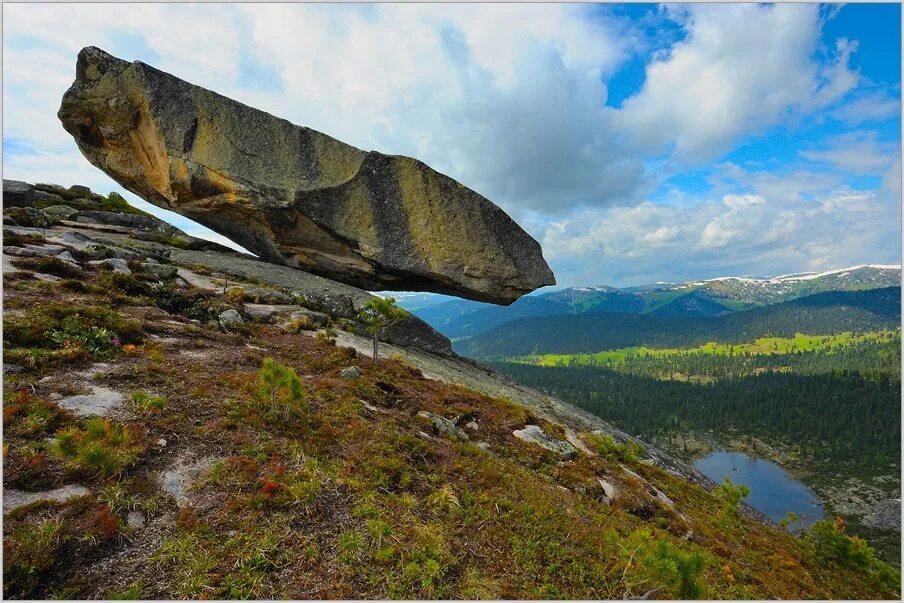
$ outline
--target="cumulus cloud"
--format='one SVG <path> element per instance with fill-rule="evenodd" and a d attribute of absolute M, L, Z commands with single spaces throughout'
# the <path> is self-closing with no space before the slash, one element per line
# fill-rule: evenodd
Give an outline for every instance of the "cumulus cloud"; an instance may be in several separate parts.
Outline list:
<path fill-rule="evenodd" d="M 654 152 L 671 149 L 675 156 L 688 162 L 700 162 L 715 158 L 727 151 L 742 137 L 763 132 L 769 127 L 796 115 L 805 114 L 836 101 L 857 84 L 858 74 L 849 67 L 848 60 L 857 44 L 839 39 L 832 59 L 822 65 L 814 59 L 820 31 L 819 7 L 813 4 L 698 4 L 677 6 L 672 9 L 674 18 L 683 24 L 688 36 L 648 64 L 643 89 L 624 103 L 621 116 L 624 129 L 637 143 Z"/>
<path fill-rule="evenodd" d="M 663 280 L 684 280 L 731 275 L 763 276 L 864 263 L 899 263 L 901 255 L 900 232 L 901 208 L 899 198 L 880 191 L 860 191 L 841 186 L 824 191 L 807 200 L 791 195 L 764 196 L 749 194 L 729 194 L 688 205 L 661 204 L 644 202 L 634 207 L 590 208 L 571 219 L 557 222 L 546 229 L 541 240 L 561 284 L 605 283 L 622 286 L 637 285 Z"/>

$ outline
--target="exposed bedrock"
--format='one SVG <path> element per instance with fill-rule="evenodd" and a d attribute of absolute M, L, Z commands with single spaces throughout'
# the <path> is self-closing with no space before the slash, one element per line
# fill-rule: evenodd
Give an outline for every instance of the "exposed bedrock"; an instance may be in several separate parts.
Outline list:
<path fill-rule="evenodd" d="M 66 91 L 58 114 L 65 129 L 73 135 L 85 157 L 125 187 L 150 202 L 189 217 L 234 240 L 267 261 L 288 265 L 369 290 L 416 290 L 440 292 L 478 300 L 506 304 L 535 289 L 556 282 L 538 244 L 502 210 L 482 196 L 412 157 L 366 152 L 314 130 L 294 124 L 189 83 L 140 62 L 129 63 L 91 46 L 78 55 L 75 83 Z"/>

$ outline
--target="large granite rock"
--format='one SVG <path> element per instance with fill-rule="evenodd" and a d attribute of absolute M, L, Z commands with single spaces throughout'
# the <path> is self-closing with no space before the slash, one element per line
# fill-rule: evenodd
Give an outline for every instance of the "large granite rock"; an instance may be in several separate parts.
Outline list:
<path fill-rule="evenodd" d="M 31 184 L 19 181 L 3 179 L 2 189 L 3 195 L 3 204 L 7 207 L 17 206 L 20 207 L 32 207 L 34 202 L 34 188 Z"/>
<path fill-rule="evenodd" d="M 122 185 L 148 201 L 191 218 L 231 238 L 267 261 L 292 266 L 366 289 L 436 291 L 505 305 L 540 286 L 554 284 L 554 276 L 543 258 L 539 244 L 489 200 L 415 159 L 360 150 L 317 131 L 296 125 L 194 85 L 139 62 L 128 63 L 91 46 L 79 52 L 75 82 L 65 94 L 58 115 L 86 157 Z"/>

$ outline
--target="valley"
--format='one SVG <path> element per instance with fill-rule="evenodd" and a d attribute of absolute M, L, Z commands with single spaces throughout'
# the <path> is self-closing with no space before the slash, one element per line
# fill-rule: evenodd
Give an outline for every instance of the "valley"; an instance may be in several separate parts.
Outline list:
<path fill-rule="evenodd" d="M 900 381 L 901 375 L 900 288 L 888 268 L 860 267 L 821 274 L 755 280 L 729 279 L 622 291 L 610 288 L 573 289 L 536 296 L 512 307 L 473 311 L 435 326 L 449 336 L 461 332 L 466 320 L 472 333 L 452 341 L 455 351 L 478 359 L 527 386 L 561 398 L 692 464 L 723 450 L 773 462 L 816 493 L 828 516 L 841 515 L 853 531 L 866 537 L 885 559 L 900 561 Z M 702 312 L 701 291 L 710 297 L 715 290 L 728 296 L 734 309 L 714 315 Z M 630 306 L 627 295 L 653 294 L 669 301 Z M 436 315 L 448 302 L 414 311 L 424 316 Z M 685 310 L 664 315 L 655 308 L 680 307 Z M 481 312 L 493 314 L 494 320 L 480 322 Z M 589 299 L 608 300 L 593 310 Z M 566 298 L 574 302 L 569 307 L 554 305 Z M 526 316 L 526 311 L 551 313 Z"/>

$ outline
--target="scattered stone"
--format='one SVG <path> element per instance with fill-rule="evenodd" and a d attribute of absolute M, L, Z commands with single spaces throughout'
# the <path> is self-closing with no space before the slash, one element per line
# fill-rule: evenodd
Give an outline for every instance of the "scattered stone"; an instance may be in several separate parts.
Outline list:
<path fill-rule="evenodd" d="M 3 207 L 33 207 L 34 203 L 34 187 L 30 184 L 19 181 L 3 179 L 2 189 L 3 193 Z"/>
<path fill-rule="evenodd" d="M 240 314 L 234 309 L 229 309 L 220 313 L 218 317 L 219 323 L 222 328 L 226 330 L 230 330 L 242 326 L 244 322 Z"/>
<path fill-rule="evenodd" d="M 475 431 L 479 430 L 479 424 L 472 420 L 465 424 L 465 427 L 471 430 Z"/>
<path fill-rule="evenodd" d="M 539 426 L 533 425 L 527 425 L 524 429 L 513 431 L 515 437 L 524 441 L 536 444 L 560 455 L 563 460 L 569 460 L 577 457 L 577 449 L 569 443 L 555 438 L 545 433 Z"/>
<path fill-rule="evenodd" d="M 98 378 L 108 371 L 111 367 L 109 363 L 101 362 L 95 362 L 87 370 L 81 371 L 74 371 L 73 374 L 83 379 L 91 380 Z"/>
<path fill-rule="evenodd" d="M 362 371 L 359 367 L 355 366 L 352 366 L 344 368 L 340 371 L 340 375 L 344 378 L 351 379 L 357 379 L 361 377 Z"/>
<path fill-rule="evenodd" d="M 373 413 L 380 414 L 386 414 L 388 411 L 374 406 L 363 400 L 359 400 L 359 401 L 365 409 Z"/>
<path fill-rule="evenodd" d="M 79 213 L 79 211 L 67 205 L 55 205 L 53 206 L 46 207 L 42 210 L 49 219 L 56 221 L 63 220 L 71 220 L 77 217 Z"/>
<path fill-rule="evenodd" d="M 24 369 L 24 367 L 20 365 L 8 363 L 3 363 L 3 374 L 16 374 L 22 372 Z"/>
<path fill-rule="evenodd" d="M 489 443 L 485 442 L 479 442 L 475 444 L 478 448 L 486 452 L 489 452 L 491 447 Z"/>
<path fill-rule="evenodd" d="M 15 509 L 40 500 L 48 500 L 60 502 L 64 502 L 68 499 L 89 494 L 89 490 L 83 486 L 79 485 L 68 485 L 53 490 L 45 491 L 32 492 L 16 490 L 3 490 L 2 505 L 4 514 Z"/>
<path fill-rule="evenodd" d="M 566 434 L 566 438 L 574 447 L 590 457 L 594 457 L 598 455 L 589 448 L 577 434 L 570 429 L 566 428 L 565 430 Z"/>
<path fill-rule="evenodd" d="M 157 440 L 156 445 L 161 448 L 166 447 L 168 443 L 166 439 L 162 438 L 161 438 Z"/>
<path fill-rule="evenodd" d="M 290 314 L 303 309 L 299 306 L 293 305 L 279 305 L 267 304 L 245 303 L 244 308 L 245 312 L 253 319 L 262 322 L 271 322 L 276 316 Z"/>
<path fill-rule="evenodd" d="M 58 116 L 90 162 L 151 203 L 186 215 L 216 230 L 269 262 L 284 264 L 370 290 L 426 290 L 508 305 L 539 286 L 554 284 L 554 276 L 542 256 L 541 246 L 505 213 L 486 198 L 413 158 L 360 150 L 309 128 L 304 128 L 196 86 L 137 61 L 130 64 L 92 46 L 79 52 L 75 82 L 64 95 Z"/>
<path fill-rule="evenodd" d="M 124 399 L 123 395 L 113 390 L 98 386 L 91 385 L 92 394 L 71 396 L 63 398 L 58 402 L 60 406 L 71 410 L 82 416 L 106 416 L 113 410 L 121 406 Z"/>
<path fill-rule="evenodd" d="M 654 501 L 664 508 L 673 511 L 675 510 L 675 504 L 666 494 L 657 488 L 647 480 L 637 473 L 629 469 L 623 465 L 620 465 L 623 471 L 630 476 L 641 482 L 646 488 L 648 493 Z"/>
<path fill-rule="evenodd" d="M 138 529 L 144 526 L 145 522 L 145 518 L 143 514 L 137 511 L 132 511 L 127 514 L 126 521 L 128 527 L 132 529 Z"/>
<path fill-rule="evenodd" d="M 598 477 L 597 480 L 601 488 L 606 502 L 610 502 L 614 501 L 617 497 L 619 493 L 618 489 L 612 484 L 606 480 Z"/>
<path fill-rule="evenodd" d="M 89 261 L 87 265 L 98 267 L 104 265 L 111 267 L 114 272 L 125 274 L 131 274 L 131 270 L 129 269 L 127 260 L 120 258 L 111 258 L 107 259 Z"/>
<path fill-rule="evenodd" d="M 456 426 L 454 422 L 439 415 L 425 411 L 419 411 L 417 417 L 428 422 L 432 425 L 434 432 L 438 435 L 456 439 L 463 441 L 468 441 L 469 437 L 465 432 Z"/>

